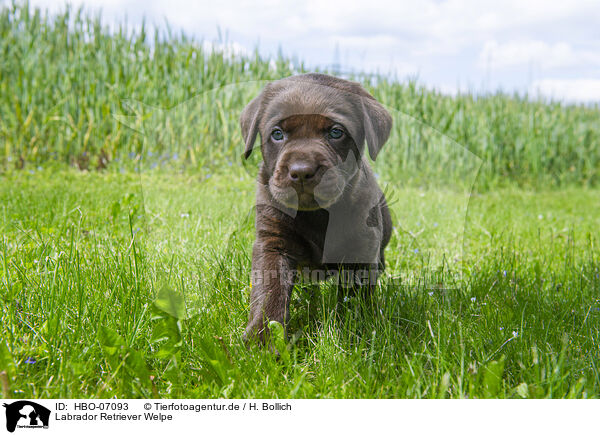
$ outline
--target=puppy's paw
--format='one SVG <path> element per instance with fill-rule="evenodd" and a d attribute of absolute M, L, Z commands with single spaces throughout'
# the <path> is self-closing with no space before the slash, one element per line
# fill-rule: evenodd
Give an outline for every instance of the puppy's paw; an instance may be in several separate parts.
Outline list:
<path fill-rule="evenodd" d="M 275 321 L 262 321 L 258 322 L 251 322 L 247 327 L 242 337 L 246 345 L 249 346 L 253 343 L 255 343 L 262 347 L 267 347 L 269 351 L 276 355 L 278 358 L 283 354 L 287 355 L 287 345 L 285 337 L 285 329 L 281 322 Z"/>
<path fill-rule="evenodd" d="M 264 345 L 267 340 L 269 335 L 269 331 L 265 322 L 261 319 L 257 320 L 259 321 L 255 320 L 249 322 L 243 334 L 242 338 L 245 344 L 248 346 L 252 343 L 257 343 L 260 345 Z"/>

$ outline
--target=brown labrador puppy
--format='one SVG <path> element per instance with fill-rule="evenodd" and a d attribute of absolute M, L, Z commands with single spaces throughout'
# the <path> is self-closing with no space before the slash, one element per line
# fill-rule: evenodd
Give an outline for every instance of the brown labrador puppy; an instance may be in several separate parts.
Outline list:
<path fill-rule="evenodd" d="M 391 236 L 391 217 L 384 196 L 364 155 L 365 140 L 370 156 L 374 161 L 389 135 L 393 121 L 388 112 L 357 83 L 321 74 L 305 74 L 290 77 L 268 84 L 259 96 L 252 100 L 242 112 L 241 127 L 245 145 L 245 159 L 251 154 L 256 137 L 260 132 L 263 160 L 259 172 L 257 185 L 256 232 L 252 263 L 252 285 L 249 320 L 244 336 L 246 340 L 255 337 L 262 341 L 266 339 L 268 322 L 274 320 L 284 324 L 289 316 L 289 302 L 292 289 L 300 270 L 315 280 L 334 276 L 339 280 L 337 288 L 358 289 L 370 295 L 376 285 L 377 273 L 384 268 L 384 249 Z"/>

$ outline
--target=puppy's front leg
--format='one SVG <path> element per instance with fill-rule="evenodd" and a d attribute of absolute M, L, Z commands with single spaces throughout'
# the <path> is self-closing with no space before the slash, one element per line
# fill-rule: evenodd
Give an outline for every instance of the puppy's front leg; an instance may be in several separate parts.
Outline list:
<path fill-rule="evenodd" d="M 296 268 L 296 263 L 266 242 L 257 239 L 253 251 L 252 274 L 252 289 L 250 299 L 249 321 L 243 337 L 245 341 L 257 338 L 263 344 L 268 336 L 268 322 L 273 320 L 279 322 L 284 326 L 289 314 L 289 306 L 291 293 L 294 283 Z"/>

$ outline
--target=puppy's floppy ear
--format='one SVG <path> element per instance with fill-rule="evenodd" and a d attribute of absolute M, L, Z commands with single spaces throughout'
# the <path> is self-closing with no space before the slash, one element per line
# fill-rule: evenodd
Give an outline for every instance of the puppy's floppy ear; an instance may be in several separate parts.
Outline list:
<path fill-rule="evenodd" d="M 261 105 L 263 98 L 263 93 L 254 98 L 242 111 L 240 119 L 242 134 L 245 144 L 244 158 L 247 159 L 250 155 L 257 137 L 261 114 Z"/>
<path fill-rule="evenodd" d="M 389 136 L 392 125 L 392 118 L 385 108 L 379 102 L 369 95 L 368 97 L 362 97 L 364 131 L 370 157 L 374 161 Z"/>

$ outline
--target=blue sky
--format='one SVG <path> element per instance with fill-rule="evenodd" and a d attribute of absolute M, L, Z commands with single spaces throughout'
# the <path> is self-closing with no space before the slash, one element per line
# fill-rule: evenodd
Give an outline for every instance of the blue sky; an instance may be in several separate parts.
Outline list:
<path fill-rule="evenodd" d="M 173 30 L 181 30 L 210 46 L 219 40 L 219 31 L 226 36 L 228 48 L 236 52 L 252 52 L 257 45 L 263 56 L 275 56 L 280 49 L 285 55 L 304 61 L 308 67 L 337 65 L 343 71 L 391 73 L 399 78 L 416 77 L 421 84 L 451 94 L 458 91 L 493 92 L 500 89 L 506 92 L 523 92 L 573 102 L 600 102 L 600 2 L 596 0 L 545 1 L 533 0 L 485 1 L 463 0 L 433 1 L 368 1 L 364 2 L 311 0 L 286 2 L 270 0 L 236 1 L 228 0 L 195 2 L 182 0 L 71 0 L 71 4 L 95 12 L 101 10 L 104 21 L 108 26 L 126 19 L 131 26 L 139 26 L 144 16 L 147 22 L 163 26 L 166 18 Z M 64 9 L 63 1 L 30 0 L 30 4 L 54 11 Z"/>

